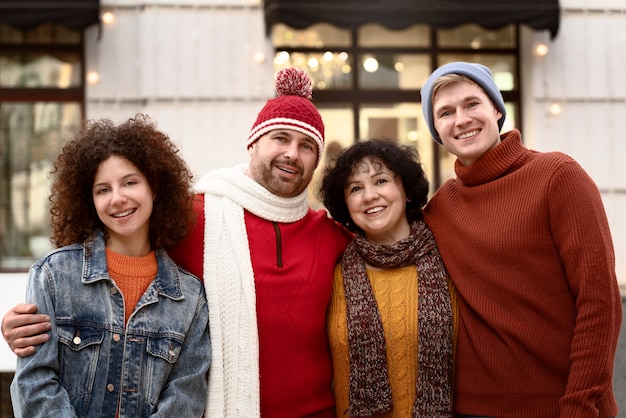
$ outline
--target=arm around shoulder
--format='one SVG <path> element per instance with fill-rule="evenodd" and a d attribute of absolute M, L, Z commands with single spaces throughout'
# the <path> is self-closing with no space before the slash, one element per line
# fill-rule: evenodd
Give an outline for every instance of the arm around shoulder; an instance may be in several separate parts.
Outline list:
<path fill-rule="evenodd" d="M 20 303 L 7 312 L 2 320 L 2 333 L 3 337 L 13 352 L 20 357 L 25 357 L 34 353 L 36 345 L 42 344 L 49 340 L 49 336 L 47 332 L 50 330 L 50 319 L 48 315 L 37 313 L 37 305 L 31 304 Z"/>
<path fill-rule="evenodd" d="M 47 272 L 40 268 L 34 267 L 30 269 L 27 285 L 27 300 L 41 311 L 49 314 L 37 314 L 49 317 L 50 334 L 48 337 L 51 342 L 35 347 L 33 355 L 23 358 L 18 358 L 15 376 L 11 386 L 11 397 L 16 417 L 26 417 L 31 418 L 55 416 L 74 417 L 75 413 L 70 401 L 68 392 L 61 385 L 59 381 L 58 354 L 58 338 L 54 321 L 54 310 L 51 295 L 52 290 L 48 286 Z M 27 311 L 33 308 L 27 307 Z"/>

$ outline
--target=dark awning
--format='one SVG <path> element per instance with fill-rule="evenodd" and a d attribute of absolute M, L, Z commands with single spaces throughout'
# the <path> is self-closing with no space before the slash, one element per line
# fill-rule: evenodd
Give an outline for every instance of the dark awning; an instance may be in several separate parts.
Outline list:
<path fill-rule="evenodd" d="M 45 23 L 53 23 L 62 25 L 70 29 L 77 30 L 82 30 L 93 24 L 99 23 L 99 17 L 100 9 L 99 0 L 61 0 L 57 1 L 53 0 L 0 0 L 0 23 L 10 25 L 18 29 L 26 30 L 31 29 Z"/>
<path fill-rule="evenodd" d="M 560 10 L 558 0 L 264 0 L 266 29 L 269 34 L 272 24 L 283 23 L 298 29 L 305 28 L 313 24 L 324 22 L 333 24 L 341 28 L 354 30 L 363 24 L 378 23 L 390 29 L 402 29 L 414 24 L 427 24 L 437 28 L 449 28 L 468 23 L 474 23 L 488 29 L 496 29 L 511 23 L 524 24 L 538 30 L 549 30 L 553 39 L 558 31 Z"/>

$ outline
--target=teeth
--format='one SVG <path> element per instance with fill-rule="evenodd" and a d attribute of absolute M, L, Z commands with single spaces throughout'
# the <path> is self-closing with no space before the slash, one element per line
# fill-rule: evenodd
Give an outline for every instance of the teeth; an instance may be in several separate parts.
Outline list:
<path fill-rule="evenodd" d="M 369 214 L 379 212 L 385 209 L 383 208 L 385 207 L 379 206 L 377 207 L 371 208 L 366 211 L 366 214 Z"/>
<path fill-rule="evenodd" d="M 465 133 L 458 136 L 458 139 L 464 139 L 472 136 L 477 134 L 479 132 L 477 131 L 473 131 L 471 132 Z"/>
<path fill-rule="evenodd" d="M 134 209 L 133 209 L 120 213 L 112 215 L 117 218 L 120 218 L 128 215 L 134 212 Z"/>

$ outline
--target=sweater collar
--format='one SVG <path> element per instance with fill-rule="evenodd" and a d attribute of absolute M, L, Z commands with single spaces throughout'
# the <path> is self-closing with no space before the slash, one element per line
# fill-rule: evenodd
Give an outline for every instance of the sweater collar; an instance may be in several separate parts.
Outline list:
<path fill-rule="evenodd" d="M 520 130 L 512 130 L 501 135 L 501 143 L 486 153 L 479 159 L 469 166 L 463 166 L 457 158 L 455 165 L 455 172 L 459 181 L 466 186 L 472 186 L 486 183 L 501 177 L 508 172 L 516 170 L 526 159 L 528 150 L 522 145 Z"/>

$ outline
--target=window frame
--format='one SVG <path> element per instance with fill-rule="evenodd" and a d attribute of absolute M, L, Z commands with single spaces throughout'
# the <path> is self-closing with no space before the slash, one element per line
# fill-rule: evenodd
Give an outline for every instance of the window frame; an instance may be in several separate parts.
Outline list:
<path fill-rule="evenodd" d="M 41 42 L 26 41 L 18 42 L 6 42 L 0 36 L 0 55 L 13 54 L 41 54 L 70 53 L 78 56 L 81 64 L 79 78 L 80 82 L 78 86 L 63 88 L 54 88 L 0 87 L 0 106 L 4 103 L 35 103 L 39 102 L 72 103 L 78 104 L 80 108 L 80 118 L 84 121 L 86 112 L 85 99 L 86 92 L 85 45 L 84 31 L 77 29 L 78 40 L 74 43 L 60 42 L 55 44 L 56 40 L 49 40 Z M 28 267 L 19 267 L 5 266 L 0 261 L 0 273 L 13 273 L 28 272 Z M 11 206 L 11 202 L 0 202 L 1 205 Z M 48 196 L 41 196 L 41 199 L 47 200 Z M 56 25 L 53 25 L 53 32 Z"/>
<path fill-rule="evenodd" d="M 514 47 L 492 48 L 446 47 L 439 46 L 439 39 L 438 28 L 429 27 L 430 45 L 426 46 L 406 47 L 365 47 L 359 45 L 358 30 L 344 29 L 350 33 L 350 46 L 334 46 L 330 45 L 321 47 L 274 46 L 275 52 L 300 53 L 347 52 L 352 57 L 354 66 L 361 62 L 361 57 L 367 54 L 425 54 L 430 58 L 432 72 L 438 67 L 438 57 L 442 55 L 476 53 L 494 55 L 506 55 L 515 57 L 516 86 L 514 90 L 502 92 L 505 102 L 510 103 L 516 107 L 513 126 L 521 126 L 523 118 L 521 100 L 522 83 L 520 57 L 520 24 L 511 24 L 515 34 L 515 43 Z M 379 88 L 369 90 L 361 89 L 359 81 L 359 72 L 354 69 L 350 72 L 351 82 L 351 88 L 341 89 L 314 89 L 313 94 L 316 104 L 325 105 L 331 105 L 335 103 L 348 103 L 352 111 L 353 118 L 352 127 L 356 140 L 361 138 L 359 122 L 360 118 L 360 104 L 367 103 L 388 104 L 405 102 L 421 104 L 420 89 L 383 89 Z M 433 168 L 434 178 L 430 179 L 435 191 L 445 180 L 441 174 L 442 149 L 438 146 L 433 148 L 433 159 L 427 163 Z M 292 28 L 298 32 L 304 29 Z"/>

